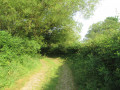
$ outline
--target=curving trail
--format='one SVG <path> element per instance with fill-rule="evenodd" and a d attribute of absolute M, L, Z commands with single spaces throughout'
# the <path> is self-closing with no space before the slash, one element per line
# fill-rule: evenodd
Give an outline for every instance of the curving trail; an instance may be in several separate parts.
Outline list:
<path fill-rule="evenodd" d="M 30 78 L 28 82 L 25 83 L 27 84 L 23 85 L 25 86 L 20 89 L 21 90 L 37 90 L 38 86 L 40 88 L 42 88 L 42 86 L 44 82 L 45 78 L 50 66 L 48 64 L 45 60 L 41 60 L 42 65 L 41 70 Z"/>
<path fill-rule="evenodd" d="M 62 60 L 58 58 L 47 58 L 43 60 L 40 60 L 42 65 L 40 70 L 36 73 L 30 76 L 23 86 L 19 88 L 15 88 L 14 90 L 77 90 L 75 88 L 73 79 L 71 71 L 69 67 L 65 64 L 64 64 L 63 60 Z M 4 89 L 7 90 L 12 90 L 14 89 Z M 52 87 L 53 85 L 54 87 L 54 88 Z"/>

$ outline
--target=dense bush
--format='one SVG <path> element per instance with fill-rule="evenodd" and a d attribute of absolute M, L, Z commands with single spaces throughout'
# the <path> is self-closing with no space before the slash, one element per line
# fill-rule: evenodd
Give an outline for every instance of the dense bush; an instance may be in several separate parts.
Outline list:
<path fill-rule="evenodd" d="M 38 57 L 32 57 L 27 55 L 23 55 L 21 56 L 12 60 L 15 60 L 13 61 L 12 62 L 5 66 L 0 66 L 0 90 L 7 90 L 5 89 L 4 88 L 12 86 L 16 83 L 15 82 L 23 77 L 27 74 L 28 74 L 36 69 L 39 69 L 41 67 L 40 58 Z M 22 63 L 18 61 L 23 61 Z M 17 60 L 18 62 L 15 61 Z"/>
<path fill-rule="evenodd" d="M 96 38 L 92 40 L 86 41 L 88 42 L 83 43 L 79 46 L 79 50 L 77 54 L 71 55 L 68 57 L 67 58 L 69 62 L 74 75 L 75 79 L 76 82 L 79 87 L 80 90 L 115 90 L 119 90 L 120 86 L 120 31 L 110 30 L 112 31 L 107 31 L 103 34 L 100 35 Z"/>
<path fill-rule="evenodd" d="M 2 88 L 6 86 L 10 86 L 12 84 L 18 79 L 22 76 L 27 73 L 32 69 L 37 67 L 37 65 L 39 66 L 40 64 L 39 59 L 34 58 L 35 54 L 40 50 L 41 45 L 39 44 L 34 40 L 30 40 L 25 38 L 23 39 L 18 37 L 14 37 L 9 34 L 8 32 L 4 31 L 0 31 L 0 88 Z"/>
<path fill-rule="evenodd" d="M 22 55 L 28 54 L 29 55 L 35 55 L 40 48 L 41 47 L 36 41 L 32 40 L 24 39 L 17 37 L 12 37 L 11 35 L 4 31 L 0 31 L 0 65 L 8 65 L 8 63 L 10 63 L 13 59 L 21 56 Z"/>

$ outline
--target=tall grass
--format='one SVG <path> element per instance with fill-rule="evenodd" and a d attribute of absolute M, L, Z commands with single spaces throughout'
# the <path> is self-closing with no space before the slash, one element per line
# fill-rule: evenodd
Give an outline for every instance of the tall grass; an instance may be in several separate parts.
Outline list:
<path fill-rule="evenodd" d="M 2 67 L 0 67 L 0 89 L 4 89 L 4 88 L 13 86 L 17 80 L 21 78 L 33 70 L 37 68 L 40 68 L 41 64 L 40 62 L 40 58 L 34 57 L 34 58 L 30 56 L 26 55 L 20 57 L 17 59 L 23 59 L 24 61 L 22 64 L 19 62 L 12 61 L 9 65 Z"/>

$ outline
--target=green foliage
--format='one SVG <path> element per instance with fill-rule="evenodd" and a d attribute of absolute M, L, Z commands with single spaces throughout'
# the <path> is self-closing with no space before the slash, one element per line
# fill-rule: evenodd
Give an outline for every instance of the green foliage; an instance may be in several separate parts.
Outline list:
<path fill-rule="evenodd" d="M 0 31 L 0 65 L 7 65 L 15 58 L 17 58 L 21 56 L 22 55 L 28 54 L 29 55 L 35 55 L 37 53 L 41 46 L 34 40 L 23 39 L 18 37 L 12 37 L 11 35 L 4 31 Z M 22 63 L 22 61 L 17 61 L 20 62 Z"/>
<path fill-rule="evenodd" d="M 82 12 L 83 15 L 88 16 L 91 14 L 95 6 L 95 4 L 99 1 L 97 0 L 56 0 L 27 0 L 29 1 L 23 0 L 15 0 L 17 1 L 11 0 L 0 0 L 0 30 L 6 30 L 13 35 L 16 35 L 22 37 L 27 37 L 31 39 L 32 38 L 36 39 L 38 43 L 41 43 L 43 40 L 48 47 L 51 44 L 56 44 L 56 41 L 55 39 L 59 39 L 57 41 L 58 42 L 60 43 L 64 41 L 64 39 L 60 39 L 64 37 L 66 40 L 71 42 L 71 40 L 69 38 L 70 34 L 73 39 L 76 36 L 72 37 L 74 35 L 73 28 L 73 27 L 77 27 L 76 26 L 75 22 L 72 17 L 76 11 L 78 11 Z M 60 30 L 65 33 L 59 33 Z M 54 38 L 54 41 L 53 39 Z M 44 48 L 44 45 L 43 46 Z"/>
<path fill-rule="evenodd" d="M 99 32 L 103 32 L 99 34 L 98 25 L 94 24 L 95 25 L 93 31 L 94 32 L 96 31 L 97 36 L 93 37 L 95 38 L 89 37 L 93 39 L 91 39 L 84 42 L 77 46 L 77 52 L 67 57 L 68 63 L 69 63 L 74 75 L 75 79 L 76 82 L 78 86 L 78 90 L 119 90 L 120 86 L 120 36 L 119 23 L 116 18 L 107 18 L 102 26 L 100 25 L 102 29 L 100 29 L 100 30 L 104 29 L 105 30 Z M 114 25 L 110 24 L 110 22 L 108 21 L 115 22 L 115 24 Z M 73 50 L 75 49 L 70 48 Z M 97 24 L 99 24 L 98 22 Z M 114 26 L 115 25 L 117 26 Z M 92 37 L 92 34 L 91 35 Z"/>
<path fill-rule="evenodd" d="M 17 80 L 21 78 L 27 74 L 28 74 L 33 70 L 37 69 L 41 67 L 40 58 L 36 57 L 32 57 L 27 55 L 21 55 L 23 56 L 19 56 L 19 58 L 15 58 L 10 64 L 9 62 L 9 65 L 2 67 L 4 66 L 0 66 L 0 90 L 4 90 L 4 88 L 13 86 Z M 22 65 L 20 62 L 15 62 L 17 61 L 15 60 L 20 61 L 18 60 L 23 61 Z"/>
<path fill-rule="evenodd" d="M 119 45 L 120 39 L 120 35 L 117 31 L 112 37 L 102 38 L 102 39 L 100 38 L 93 41 L 91 41 L 87 43 L 80 47 L 79 48 L 79 53 L 77 54 L 71 55 L 67 57 L 67 61 L 70 65 L 71 69 L 72 69 L 76 84 L 78 85 L 78 90 L 98 90 L 96 89 L 105 90 L 119 90 L 120 86 L 120 53 L 119 55 L 120 49 Z"/>
<path fill-rule="evenodd" d="M 43 51 L 51 53 L 54 52 L 54 53 L 58 52 L 65 53 L 76 51 L 76 46 L 74 50 L 72 50 L 72 46 L 74 49 L 74 43 L 75 45 L 78 41 L 79 35 L 75 32 L 79 32 L 74 28 L 78 28 L 75 22 L 72 17 L 73 16 L 75 12 L 79 11 L 86 17 L 93 13 L 92 12 L 98 0 L 15 0 L 17 1 L 11 0 L 0 0 L 0 71 L 3 71 L 0 77 L 0 87 L 4 87 L 6 85 L 10 85 L 12 81 L 18 80 L 12 76 L 18 76 L 22 74 L 27 71 L 26 69 L 34 67 L 36 65 L 32 65 L 33 61 L 27 59 L 30 59 L 29 56 L 33 56 L 42 48 L 42 49 L 46 48 Z M 9 82 L 5 80 L 9 77 L 10 77 Z M 25 55 L 29 58 L 24 59 Z M 17 69 L 14 71 L 13 67 Z M 16 72 L 20 72 L 21 73 L 16 73 Z"/>
<path fill-rule="evenodd" d="M 107 17 L 103 22 L 99 22 L 94 24 L 91 26 L 90 26 L 88 34 L 85 36 L 89 39 L 93 39 L 95 38 L 100 34 L 104 34 L 106 31 L 109 32 L 107 31 L 111 32 L 111 30 L 119 30 L 120 28 L 120 23 L 118 21 L 118 17 Z"/>
<path fill-rule="evenodd" d="M 36 65 L 36 68 L 38 64 L 40 64 L 37 58 L 37 60 L 34 58 L 33 60 L 31 56 L 35 56 L 35 53 L 36 55 L 39 49 L 40 49 L 41 45 L 39 44 L 34 40 L 29 40 L 24 38 L 24 39 L 18 37 L 14 37 L 9 34 L 8 32 L 4 31 L 0 31 L 0 88 L 2 88 L 6 86 L 10 86 L 12 84 L 22 76 L 29 72 L 31 69 L 35 68 Z"/>
<path fill-rule="evenodd" d="M 96 75 L 98 75 L 97 68 L 98 66 L 96 65 L 100 62 L 97 61 L 98 59 L 94 57 L 94 60 L 92 55 L 87 56 L 87 58 L 86 58 L 79 54 L 73 54 L 75 55 L 71 55 L 67 57 L 68 62 L 72 70 L 76 85 L 77 85 L 77 90 L 85 90 L 83 89 L 88 90 L 97 90 L 102 83 L 101 80 L 97 80 L 100 78 Z"/>

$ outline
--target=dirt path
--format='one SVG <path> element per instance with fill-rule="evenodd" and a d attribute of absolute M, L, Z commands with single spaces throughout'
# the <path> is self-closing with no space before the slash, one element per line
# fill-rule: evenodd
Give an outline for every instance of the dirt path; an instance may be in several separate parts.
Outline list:
<path fill-rule="evenodd" d="M 38 86 L 40 88 L 42 88 L 43 83 L 45 79 L 44 79 L 46 76 L 47 71 L 48 71 L 50 66 L 49 65 L 45 60 L 41 60 L 42 66 L 41 70 L 39 70 L 41 71 L 37 73 L 31 77 L 27 83 L 26 83 L 22 89 L 19 90 L 37 90 Z"/>
<path fill-rule="evenodd" d="M 41 64 L 42 64 L 40 71 L 30 77 L 28 81 L 25 83 L 23 87 L 19 89 L 14 89 L 17 90 L 75 90 L 73 79 L 71 71 L 68 66 L 63 64 L 64 63 L 60 61 L 62 60 L 55 58 L 57 59 L 49 58 L 47 59 L 49 60 L 41 60 Z M 51 84 L 50 81 L 53 80 L 51 79 L 56 77 L 56 73 L 60 70 L 60 72 L 58 76 L 59 76 L 57 80 L 58 84 L 57 82 L 55 86 L 56 89 L 45 89 L 46 84 Z"/>

